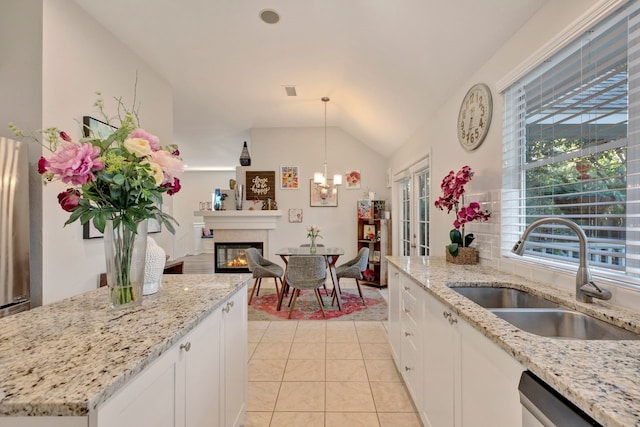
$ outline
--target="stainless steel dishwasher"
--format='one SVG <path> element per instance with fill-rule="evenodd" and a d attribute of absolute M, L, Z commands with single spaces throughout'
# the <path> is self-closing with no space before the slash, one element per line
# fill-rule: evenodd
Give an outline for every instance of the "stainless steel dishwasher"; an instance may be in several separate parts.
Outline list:
<path fill-rule="evenodd" d="M 586 414 L 580 409 L 536 376 L 529 371 L 525 371 L 521 376 L 519 385 L 520 401 L 522 405 L 523 415 L 523 427 L 555 427 L 602 426 Z"/>

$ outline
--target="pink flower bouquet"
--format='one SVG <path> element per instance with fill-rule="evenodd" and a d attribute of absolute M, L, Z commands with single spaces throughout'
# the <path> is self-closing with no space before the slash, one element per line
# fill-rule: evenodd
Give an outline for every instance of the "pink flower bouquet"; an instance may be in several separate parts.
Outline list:
<path fill-rule="evenodd" d="M 178 176 L 183 170 L 183 164 L 176 145 L 161 146 L 159 138 L 140 128 L 137 122 L 137 112 L 128 110 L 118 98 L 119 111 L 123 111 L 123 117 L 118 117 L 119 125 L 112 134 L 105 137 L 94 135 L 88 127 L 89 137 L 74 142 L 66 132 L 51 127 L 41 132 L 46 143 L 41 144 L 52 153 L 39 159 L 38 169 L 45 183 L 58 180 L 69 187 L 58 195 L 60 207 L 71 214 L 65 225 L 78 220 L 83 224 L 92 221 L 97 230 L 104 232 L 106 220 L 113 220 L 116 227 L 120 222 L 135 233 L 135 224 L 145 219 L 152 218 L 163 224 L 173 233 L 175 220 L 160 209 L 163 193 L 170 195 L 177 193 L 181 187 Z M 100 99 L 95 103 L 108 125 L 109 119 L 102 109 L 103 103 Z M 10 127 L 18 137 L 26 136 L 11 123 Z"/>
<path fill-rule="evenodd" d="M 441 184 L 443 195 L 438 198 L 434 203 L 435 207 L 448 213 L 455 211 L 455 218 L 453 222 L 453 228 L 450 232 L 450 236 L 451 244 L 447 246 L 449 253 L 453 256 L 458 256 L 458 247 L 468 247 L 474 239 L 473 234 L 465 235 L 464 228 L 466 223 L 474 221 L 485 221 L 489 219 L 491 215 L 489 211 L 482 211 L 478 202 L 471 202 L 465 206 L 464 197 L 465 190 L 464 187 L 473 177 L 474 173 L 469 166 L 463 166 L 456 174 L 452 170 L 444 178 Z"/>

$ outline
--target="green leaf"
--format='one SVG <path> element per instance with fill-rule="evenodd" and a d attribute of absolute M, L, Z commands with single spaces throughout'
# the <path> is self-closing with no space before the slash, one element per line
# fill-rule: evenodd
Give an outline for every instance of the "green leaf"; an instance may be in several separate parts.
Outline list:
<path fill-rule="evenodd" d="M 462 237 L 460 231 L 456 229 L 452 229 L 450 232 L 450 239 L 452 243 L 460 244 L 464 243 L 462 241 Z"/>
<path fill-rule="evenodd" d="M 120 186 L 120 185 L 124 184 L 125 180 L 125 178 L 122 174 L 118 174 L 113 177 L 113 183 Z"/>
<path fill-rule="evenodd" d="M 448 244 L 447 248 L 449 252 L 453 257 L 457 257 L 459 252 L 459 246 L 457 243 L 453 243 L 449 245 Z"/>

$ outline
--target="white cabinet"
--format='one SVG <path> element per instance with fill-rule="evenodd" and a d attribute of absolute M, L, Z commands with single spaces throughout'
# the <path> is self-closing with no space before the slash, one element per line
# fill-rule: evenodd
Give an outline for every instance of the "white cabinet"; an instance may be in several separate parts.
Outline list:
<path fill-rule="evenodd" d="M 425 389 L 423 405 L 427 424 L 433 427 L 445 425 L 456 426 L 474 426 L 483 425 L 495 427 L 512 427 L 521 425 L 521 408 L 519 400 L 518 385 L 521 373 L 524 369 L 519 363 L 487 338 L 430 295 L 425 293 L 425 343 L 424 359 L 425 373 L 424 378 Z"/>
<path fill-rule="evenodd" d="M 519 399 L 518 386 L 521 374 L 525 370 L 523 366 L 478 331 L 465 322 L 459 322 L 460 340 L 460 415 L 464 426 L 477 425 L 477 420 L 483 420 L 484 425 L 493 426 L 522 426 L 522 409 Z"/>
<path fill-rule="evenodd" d="M 400 314 L 400 308 L 401 304 L 400 297 L 400 288 L 401 290 L 400 280 L 402 276 L 397 268 L 389 263 L 388 276 L 388 305 L 389 309 L 388 320 L 388 332 L 393 358 L 397 366 L 399 366 L 400 360 L 401 333 Z"/>
<path fill-rule="evenodd" d="M 247 374 L 246 353 L 247 331 L 246 298 L 246 287 L 242 286 L 239 291 L 206 318 L 194 329 L 148 367 L 97 410 L 97 422 L 89 425 L 100 427 L 135 427 L 147 425 L 157 427 L 236 427 L 242 424 L 247 398 Z"/>
<path fill-rule="evenodd" d="M 401 373 L 425 426 L 436 427 L 444 426 L 467 427 L 485 426 L 500 427 L 515 427 L 523 425 L 518 390 L 519 376 L 524 369 L 517 361 L 472 326 L 459 317 L 449 308 L 414 282 L 396 267 L 391 265 L 389 289 L 389 336 L 396 360 L 396 364 Z M 401 313 L 394 314 L 395 300 L 396 296 Z"/>
<path fill-rule="evenodd" d="M 423 390 L 423 366 L 422 362 L 423 340 L 424 305 L 423 307 L 424 291 L 419 286 L 403 276 L 400 281 L 401 288 L 400 292 L 401 306 L 400 320 L 401 332 L 400 360 L 399 369 L 402 371 L 406 386 L 414 401 L 418 402 L 422 400 Z"/>
<path fill-rule="evenodd" d="M 242 425 L 247 399 L 248 388 L 247 367 L 247 292 L 240 291 L 234 295 L 222 309 L 222 344 L 220 348 L 222 355 L 221 372 L 222 382 L 221 406 L 224 410 L 222 413 L 221 426 L 228 427 L 236 427 Z"/>
<path fill-rule="evenodd" d="M 460 398 L 455 394 L 459 391 L 454 385 L 456 381 L 455 377 L 460 371 L 455 369 L 459 364 L 459 335 L 457 325 L 458 319 L 438 301 L 425 293 L 425 322 L 424 326 L 425 338 L 425 343 L 423 355 L 424 373 L 424 389 L 423 400 L 419 406 L 423 409 L 422 415 L 426 425 L 431 427 L 460 425 L 454 423 L 454 411 L 455 403 Z"/>

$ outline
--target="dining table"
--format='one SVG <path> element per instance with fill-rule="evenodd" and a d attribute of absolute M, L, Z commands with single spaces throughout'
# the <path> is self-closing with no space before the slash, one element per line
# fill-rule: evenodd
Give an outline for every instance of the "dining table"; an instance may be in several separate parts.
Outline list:
<path fill-rule="evenodd" d="M 309 246 L 300 246 L 298 247 L 288 247 L 282 248 L 276 251 L 276 255 L 280 256 L 285 264 L 285 271 L 288 264 L 289 257 L 294 256 L 324 256 L 327 262 L 327 268 L 333 284 L 334 289 L 333 292 L 335 296 L 339 310 L 342 310 L 338 282 L 335 265 L 339 257 L 345 253 L 344 249 L 339 247 L 319 246 L 313 249 Z M 283 280 L 283 288 L 278 301 L 277 310 L 280 311 L 284 297 L 286 286 L 286 271 Z"/>

